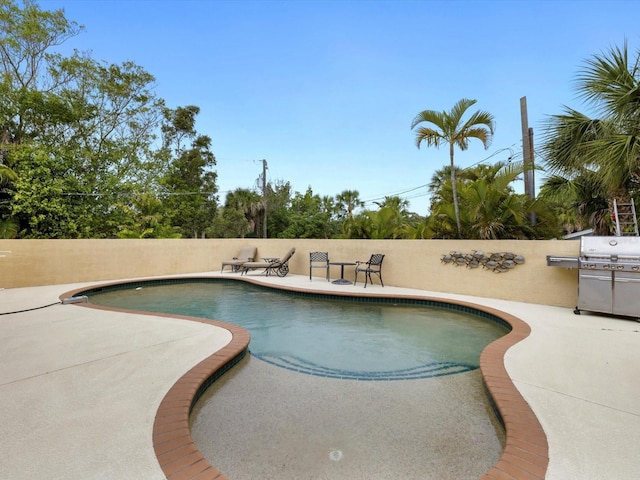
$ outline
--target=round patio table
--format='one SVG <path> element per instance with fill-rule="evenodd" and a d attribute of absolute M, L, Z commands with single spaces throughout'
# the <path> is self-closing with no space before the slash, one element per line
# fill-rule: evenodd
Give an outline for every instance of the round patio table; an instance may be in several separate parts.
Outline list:
<path fill-rule="evenodd" d="M 344 278 L 344 269 L 345 265 L 355 266 L 357 262 L 329 262 L 330 265 L 339 265 L 341 268 L 341 275 L 340 279 L 335 280 L 330 283 L 341 285 L 349 285 L 354 283 Z"/>

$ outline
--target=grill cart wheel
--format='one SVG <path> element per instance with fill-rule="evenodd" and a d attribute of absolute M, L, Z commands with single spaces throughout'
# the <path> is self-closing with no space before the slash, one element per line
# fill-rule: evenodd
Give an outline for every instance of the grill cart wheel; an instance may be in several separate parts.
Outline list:
<path fill-rule="evenodd" d="M 576 315 L 580 315 L 581 313 L 581 312 L 577 306 L 576 307 L 573 312 Z"/>

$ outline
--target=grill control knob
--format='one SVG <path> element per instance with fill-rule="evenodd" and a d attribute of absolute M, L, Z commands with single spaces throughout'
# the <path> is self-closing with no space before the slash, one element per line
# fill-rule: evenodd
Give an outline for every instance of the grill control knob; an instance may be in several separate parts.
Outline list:
<path fill-rule="evenodd" d="M 630 268 L 634 271 L 638 271 L 640 267 L 636 265 L 637 266 L 633 266 Z"/>
<path fill-rule="evenodd" d="M 624 269 L 624 265 L 618 265 L 617 268 L 618 270 L 622 270 Z"/>
<path fill-rule="evenodd" d="M 603 267 L 603 269 L 609 269 L 609 265 L 608 264 L 604 264 Z"/>

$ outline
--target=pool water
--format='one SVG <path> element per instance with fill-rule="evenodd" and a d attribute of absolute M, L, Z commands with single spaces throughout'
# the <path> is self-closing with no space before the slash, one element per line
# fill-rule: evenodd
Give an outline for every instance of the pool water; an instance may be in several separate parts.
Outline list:
<path fill-rule="evenodd" d="M 481 316 L 446 308 L 372 301 L 357 301 L 344 299 L 295 295 L 234 281 L 213 281 L 162 285 L 147 284 L 89 294 L 91 303 L 120 308 L 187 315 L 227 322 L 244 327 L 251 335 L 250 349 L 252 356 L 277 366 L 300 372 L 324 377 L 365 380 L 394 380 L 436 377 L 478 369 L 480 353 L 484 347 L 509 331 L 504 326 Z"/>

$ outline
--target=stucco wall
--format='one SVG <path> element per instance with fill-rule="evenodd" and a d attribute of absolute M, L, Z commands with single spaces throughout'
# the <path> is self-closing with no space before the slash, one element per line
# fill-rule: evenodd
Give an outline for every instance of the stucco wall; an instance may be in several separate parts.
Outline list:
<path fill-rule="evenodd" d="M 220 270 L 220 261 L 234 257 L 242 246 L 255 245 L 258 249 L 258 256 L 282 256 L 292 247 L 296 247 L 296 253 L 290 263 L 291 273 L 308 275 L 309 251 L 329 251 L 331 260 L 341 261 L 367 260 L 372 253 L 384 253 L 383 276 L 385 284 L 441 292 L 455 293 L 561 306 L 574 307 L 577 301 L 577 270 L 547 267 L 546 255 L 579 255 L 579 241 L 538 241 L 344 240 L 288 239 L 200 239 L 146 240 L 0 240 L 0 288 L 9 288 L 150 276 L 213 271 Z M 469 253 L 478 249 L 486 253 L 509 252 L 524 255 L 526 262 L 507 272 L 498 274 L 481 268 L 471 269 L 444 264 L 440 260 L 441 256 L 452 251 Z M 353 280 L 353 267 L 346 267 L 344 275 Z M 333 278 L 339 277 L 339 267 L 333 266 L 331 272 Z M 313 275 L 322 276 L 324 271 L 315 270 Z"/>

